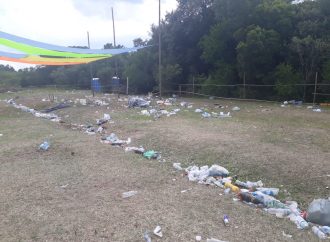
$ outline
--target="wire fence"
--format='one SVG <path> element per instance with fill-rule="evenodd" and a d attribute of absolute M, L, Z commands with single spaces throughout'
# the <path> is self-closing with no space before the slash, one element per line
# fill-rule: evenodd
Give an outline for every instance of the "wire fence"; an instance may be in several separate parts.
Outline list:
<path fill-rule="evenodd" d="M 179 84 L 170 91 L 182 96 L 183 95 L 207 97 L 212 97 L 224 99 L 237 100 L 266 101 L 283 101 L 283 99 L 300 100 L 312 103 L 330 102 L 330 81 L 329 84 L 325 83 L 305 84 L 286 84 L 282 85 L 266 84 L 265 85 L 259 84 L 236 84 L 230 85 L 208 84 L 199 84 L 191 83 Z M 292 94 L 283 95 L 279 95 L 280 89 L 289 89 Z"/>

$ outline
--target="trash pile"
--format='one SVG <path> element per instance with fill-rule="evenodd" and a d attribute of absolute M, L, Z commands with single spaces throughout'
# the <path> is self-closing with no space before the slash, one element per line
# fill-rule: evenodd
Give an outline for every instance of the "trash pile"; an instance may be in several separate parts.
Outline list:
<path fill-rule="evenodd" d="M 39 118 L 42 118 L 50 120 L 54 122 L 59 122 L 62 120 L 56 114 L 44 113 L 34 110 L 36 109 L 29 108 L 23 105 L 19 104 L 19 105 L 15 103 L 16 102 L 12 99 L 11 99 L 7 101 L 7 104 L 9 104 L 16 108 L 21 110 L 22 111 L 30 113 Z"/>
<path fill-rule="evenodd" d="M 274 215 L 279 218 L 286 218 L 295 223 L 298 229 L 307 229 L 311 223 L 313 233 L 321 239 L 326 239 L 330 234 L 330 199 L 318 199 L 313 201 L 310 205 L 306 212 L 299 209 L 297 202 L 291 201 L 282 202 L 276 198 L 279 192 L 279 188 L 270 188 L 264 187 L 262 181 L 253 182 L 249 181 L 245 182 L 238 180 L 237 177 L 230 177 L 227 169 L 219 165 L 205 166 L 200 167 L 196 166 L 190 166 L 184 169 L 182 167 L 180 163 L 173 163 L 173 167 L 178 171 L 185 171 L 189 181 L 200 183 L 198 184 L 213 185 L 225 189 L 223 193 L 227 194 L 231 192 L 235 194 L 242 202 L 256 208 L 261 208 L 266 212 Z"/>
<path fill-rule="evenodd" d="M 155 118 L 160 118 L 161 116 L 165 116 L 169 117 L 173 115 L 175 115 L 181 110 L 177 108 L 178 109 L 173 109 L 172 111 L 168 111 L 163 109 L 161 110 L 152 109 L 148 110 L 143 110 L 141 111 L 141 115 L 149 116 L 153 116 Z"/>
<path fill-rule="evenodd" d="M 67 108 L 71 106 L 69 104 L 61 103 L 53 107 L 46 109 L 41 112 L 45 113 L 49 113 L 57 110 Z"/>
<path fill-rule="evenodd" d="M 108 106 L 110 105 L 109 101 L 110 103 L 110 98 L 106 98 L 108 102 L 104 101 L 105 100 L 96 99 L 91 96 L 85 96 L 85 98 L 81 99 L 76 99 L 74 102 L 74 104 L 79 104 L 83 106 L 91 105 L 102 106 Z"/>
<path fill-rule="evenodd" d="M 126 140 L 122 140 L 117 137 L 116 134 L 112 133 L 108 136 L 104 137 L 101 138 L 101 142 L 106 144 L 110 144 L 114 146 L 121 146 L 126 144 L 130 144 L 131 142 L 131 138 L 129 138 Z"/>
<path fill-rule="evenodd" d="M 129 108 L 140 107 L 144 108 L 149 106 L 151 101 L 146 101 L 145 99 L 137 97 L 130 97 L 128 100 L 128 106 Z"/>

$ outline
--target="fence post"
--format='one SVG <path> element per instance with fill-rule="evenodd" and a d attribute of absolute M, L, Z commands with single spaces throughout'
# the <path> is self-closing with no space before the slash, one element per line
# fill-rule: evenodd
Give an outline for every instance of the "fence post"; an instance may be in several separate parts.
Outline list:
<path fill-rule="evenodd" d="M 313 98 L 313 108 L 315 106 L 316 94 L 317 88 L 318 76 L 318 72 L 316 72 L 315 81 L 314 93 Z"/>
<path fill-rule="evenodd" d="M 195 77 L 193 75 L 193 97 L 195 94 Z"/>
<path fill-rule="evenodd" d="M 246 99 L 246 75 L 244 71 L 243 78 L 243 82 L 244 86 L 243 93 L 243 98 Z"/>
<path fill-rule="evenodd" d="M 129 85 L 129 78 L 127 76 L 127 82 L 126 91 L 126 95 L 128 95 Z"/>

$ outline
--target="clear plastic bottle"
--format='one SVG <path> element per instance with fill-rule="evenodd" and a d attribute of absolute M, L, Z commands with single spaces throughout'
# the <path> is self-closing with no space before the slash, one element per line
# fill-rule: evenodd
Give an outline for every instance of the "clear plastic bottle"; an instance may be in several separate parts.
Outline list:
<path fill-rule="evenodd" d="M 327 238 L 326 234 L 321 231 L 317 226 L 313 226 L 312 229 L 313 233 L 318 236 L 319 239 L 327 239 Z"/>
<path fill-rule="evenodd" d="M 287 216 L 291 214 L 291 210 L 290 209 L 274 208 L 270 208 L 266 209 L 267 212 L 271 214 L 275 214 L 278 217 L 282 218 Z"/>
<path fill-rule="evenodd" d="M 307 222 L 299 215 L 295 215 L 293 212 L 289 217 L 291 221 L 292 221 L 296 224 L 298 229 L 304 229 L 308 227 L 309 226 Z"/>

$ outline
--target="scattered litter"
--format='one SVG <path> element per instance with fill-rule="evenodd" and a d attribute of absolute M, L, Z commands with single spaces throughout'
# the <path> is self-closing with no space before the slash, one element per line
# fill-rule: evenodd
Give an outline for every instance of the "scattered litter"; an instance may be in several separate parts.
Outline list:
<path fill-rule="evenodd" d="M 319 109 L 313 109 L 313 112 L 322 112 L 322 110 L 318 108 Z"/>
<path fill-rule="evenodd" d="M 159 152 L 152 150 L 150 150 L 145 152 L 144 151 L 143 155 L 145 158 L 152 159 L 161 159 L 161 154 Z"/>
<path fill-rule="evenodd" d="M 277 188 L 262 188 L 258 187 L 260 188 L 256 188 L 257 190 L 262 192 L 263 193 L 267 195 L 273 196 L 277 196 L 279 192 L 279 189 Z"/>
<path fill-rule="evenodd" d="M 118 145 L 120 146 L 125 144 L 129 144 L 131 143 L 131 139 L 129 138 L 126 140 L 121 140 L 115 135 L 117 134 L 111 133 L 109 136 L 105 137 L 103 137 L 101 142 L 106 143 L 110 143 L 110 144 L 115 146 Z"/>
<path fill-rule="evenodd" d="M 211 114 L 207 112 L 203 112 L 205 113 L 202 113 L 202 117 L 205 118 L 210 118 L 211 116 Z"/>
<path fill-rule="evenodd" d="M 153 233 L 157 236 L 161 238 L 163 237 L 163 232 L 162 234 L 161 228 L 162 227 L 158 226 L 154 229 Z"/>
<path fill-rule="evenodd" d="M 328 199 L 316 199 L 309 205 L 306 216 L 306 220 L 313 223 L 326 226 L 330 226 L 330 200 Z"/>
<path fill-rule="evenodd" d="M 125 153 L 126 152 L 134 151 L 132 152 L 139 154 L 143 154 L 145 151 L 146 150 L 142 147 L 126 147 L 125 149 Z"/>
<path fill-rule="evenodd" d="M 65 188 L 70 184 L 68 184 L 60 186 L 61 188 Z"/>
<path fill-rule="evenodd" d="M 84 106 L 88 105 L 87 104 L 87 100 L 85 99 L 79 99 L 79 103 Z"/>
<path fill-rule="evenodd" d="M 0 134 L 0 137 L 4 136 L 2 135 L 4 134 Z"/>
<path fill-rule="evenodd" d="M 127 198 L 137 195 L 138 192 L 136 191 L 128 191 L 130 192 L 126 192 L 122 193 L 122 198 Z"/>
<path fill-rule="evenodd" d="M 195 112 L 197 113 L 201 113 L 204 112 L 200 109 L 196 109 Z"/>
<path fill-rule="evenodd" d="M 223 221 L 225 226 L 229 226 L 229 219 L 228 215 L 224 215 Z"/>
<path fill-rule="evenodd" d="M 230 112 L 226 113 L 222 112 L 219 113 L 219 118 L 231 118 L 232 117 Z"/>
<path fill-rule="evenodd" d="M 96 123 L 97 125 L 101 125 L 108 122 L 111 118 L 109 114 L 104 114 L 104 117 L 101 119 L 97 119 Z"/>
<path fill-rule="evenodd" d="M 181 193 L 185 193 L 193 189 L 191 188 L 190 188 L 186 190 L 182 190 Z"/>
<path fill-rule="evenodd" d="M 196 236 L 195 240 L 196 238 L 196 241 L 201 241 L 202 239 L 202 237 L 200 236 Z"/>
<path fill-rule="evenodd" d="M 56 106 L 46 109 L 41 112 L 45 113 L 49 113 L 57 110 L 67 108 L 71 106 L 69 104 L 61 103 Z"/>
<path fill-rule="evenodd" d="M 177 170 L 180 171 L 184 169 L 181 167 L 181 163 L 173 163 L 173 167 Z"/>
<path fill-rule="evenodd" d="M 147 242 L 151 242 L 151 239 L 148 232 L 146 231 L 144 234 L 144 240 Z"/>
<path fill-rule="evenodd" d="M 328 235 L 330 235 L 330 227 L 328 226 L 323 226 L 319 228 L 322 232 Z"/>
<path fill-rule="evenodd" d="M 33 114 L 35 116 L 40 118 L 44 118 L 55 122 L 60 122 L 61 120 L 58 116 L 54 114 L 44 113 L 39 112 L 31 108 L 21 105 L 17 105 L 13 99 L 11 99 L 6 102 L 14 107 L 21 110 L 22 111 Z"/>
<path fill-rule="evenodd" d="M 327 239 L 327 238 L 326 234 L 321 231 L 317 226 L 313 226 L 312 229 L 313 233 L 320 239 L 323 240 Z"/>
<path fill-rule="evenodd" d="M 146 116 L 150 116 L 150 114 L 148 110 L 143 110 L 142 109 L 141 114 Z"/>
<path fill-rule="evenodd" d="M 227 242 L 229 241 L 217 240 L 219 239 L 210 238 L 212 239 L 207 239 L 206 242 Z"/>
<path fill-rule="evenodd" d="M 237 107 L 233 107 L 232 110 L 233 111 L 240 111 L 240 108 L 236 106 Z"/>
<path fill-rule="evenodd" d="M 307 109 L 313 109 L 313 106 L 307 106 Z"/>
<path fill-rule="evenodd" d="M 287 234 L 283 231 L 282 230 L 282 235 L 285 237 L 290 238 L 294 237 L 293 236 L 289 234 Z"/>
<path fill-rule="evenodd" d="M 142 98 L 136 97 L 131 97 L 128 101 L 128 105 L 130 108 L 137 107 L 148 107 L 150 105 L 150 101 L 147 101 Z"/>
<path fill-rule="evenodd" d="M 49 149 L 50 145 L 47 141 L 44 141 L 41 145 L 40 143 L 39 149 L 42 150 L 47 151 Z"/>
<path fill-rule="evenodd" d="M 102 133 L 104 129 L 101 125 L 99 128 L 98 126 L 97 133 Z"/>

